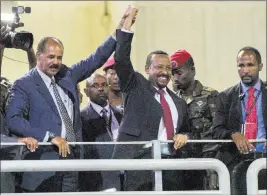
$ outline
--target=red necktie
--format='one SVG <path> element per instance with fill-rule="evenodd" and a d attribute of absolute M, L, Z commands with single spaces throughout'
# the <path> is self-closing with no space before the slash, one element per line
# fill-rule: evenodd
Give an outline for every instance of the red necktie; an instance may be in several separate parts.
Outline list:
<path fill-rule="evenodd" d="M 170 108 L 164 96 L 165 91 L 160 89 L 160 90 L 157 91 L 160 96 L 160 101 L 163 111 L 163 118 L 166 129 L 167 134 L 167 138 L 168 140 L 172 140 L 173 138 L 174 133 L 174 129 L 172 117 Z"/>
<path fill-rule="evenodd" d="M 245 136 L 249 139 L 256 139 L 257 131 L 257 112 L 254 93 L 255 92 L 255 88 L 249 88 L 248 93 L 248 98 L 246 106 L 246 113 L 248 113 L 247 117 L 246 118 L 246 125 Z"/>

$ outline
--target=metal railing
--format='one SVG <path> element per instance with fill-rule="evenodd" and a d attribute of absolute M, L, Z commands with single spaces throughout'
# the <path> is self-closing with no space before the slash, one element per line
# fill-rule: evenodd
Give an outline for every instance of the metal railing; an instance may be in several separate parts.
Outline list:
<path fill-rule="evenodd" d="M 258 187 L 258 175 L 260 170 L 265 169 L 266 169 L 267 165 L 267 161 L 266 158 L 261 158 L 256 160 L 251 163 L 247 171 L 246 177 L 247 179 L 247 195 L 265 195 L 267 194 L 267 190 L 259 190 Z"/>
<path fill-rule="evenodd" d="M 152 143 L 153 141 L 157 141 L 161 143 L 173 143 L 173 141 L 172 140 L 166 141 L 153 140 L 151 141 L 139 141 L 133 142 L 129 141 L 121 142 L 68 142 L 69 145 L 119 145 L 136 145 Z M 234 141 L 232 140 L 188 140 L 187 143 L 231 143 Z M 0 142 L 0 145 L 5 146 L 11 146 L 20 145 L 22 146 L 26 145 L 24 143 L 12 142 Z M 250 139 L 249 142 L 254 143 L 258 143 L 267 142 L 267 139 L 260 139 L 254 140 L 256 139 Z M 53 145 L 52 143 L 48 142 L 39 142 L 39 145 Z"/>
<path fill-rule="evenodd" d="M 155 140 L 151 141 L 131 142 L 71 142 L 68 144 L 93 145 L 104 145 L 123 144 L 138 145 L 142 144 L 148 147 L 152 147 L 153 156 L 154 160 L 80 160 L 67 160 L 61 161 L 55 160 L 51 160 L 43 162 L 38 159 L 38 166 L 35 165 L 36 161 L 25 160 L 21 161 L 1 161 L 1 172 L 15 172 L 38 171 L 65 171 L 69 170 L 74 171 L 101 171 L 124 170 L 154 170 L 155 174 L 155 186 L 154 191 L 140 192 L 75 192 L 63 193 L 68 195 L 77 194 L 96 194 L 100 195 L 111 194 L 163 194 L 161 195 L 175 194 L 196 195 L 205 194 L 209 195 L 216 194 L 230 194 L 230 179 L 228 170 L 224 164 L 220 161 L 215 159 L 199 159 L 201 158 L 193 159 L 167 159 L 161 160 L 161 143 L 171 143 L 174 141 L 164 141 Z M 178 192 L 170 191 L 162 191 L 163 187 L 162 182 L 162 170 L 175 170 L 173 169 L 182 170 L 196 170 L 213 169 L 219 174 L 219 191 L 214 190 L 204 191 L 182 191 Z M 188 143 L 229 143 L 234 142 L 231 140 L 188 140 Z M 248 190 L 258 189 L 258 183 L 247 182 L 247 186 Z M 2 141 L 1 145 L 26 145 L 22 143 L 3 143 Z M 261 142 L 266 142 L 267 140 L 250 140 L 248 141 L 256 143 Z M 42 142 L 38 145 L 50 145 L 52 143 Z M 265 190 L 256 191 L 259 194 L 266 194 Z M 32 193 L 35 194 L 46 195 L 48 193 Z M 40 170 L 40 163 L 42 163 L 42 170 Z M 76 167 L 82 165 L 87 167 Z M 8 193 L 5 195 L 12 195 L 12 193 Z M 55 194 L 63 194 L 61 193 L 52 193 Z M 58 166 L 54 167 L 56 163 Z"/>
<path fill-rule="evenodd" d="M 216 159 L 212 159 L 206 158 L 208 159 L 151 159 L 141 160 L 137 159 L 123 160 L 68 160 L 61 161 L 55 160 L 39 160 L 37 164 L 35 160 L 18 160 L 14 161 L 10 160 L 4 161 L 1 162 L 1 172 L 10 172 L 53 171 L 105 171 L 128 170 L 153 170 L 157 171 L 162 170 L 194 170 L 213 169 L 218 173 L 219 177 L 219 190 L 215 191 L 184 191 L 168 192 L 164 191 L 140 192 L 87 192 L 63 193 L 66 194 L 113 194 L 111 195 L 120 194 L 126 194 L 124 195 L 133 194 L 175 194 L 180 195 L 184 194 L 189 195 L 202 195 L 206 194 L 211 195 L 219 195 L 230 194 L 230 178 L 228 170 L 226 166 L 220 161 Z M 48 193 L 31 193 L 35 195 L 47 194 Z M 5 193 L 2 195 L 11 195 L 12 193 Z M 16 195 L 19 193 L 13 193 Z"/>

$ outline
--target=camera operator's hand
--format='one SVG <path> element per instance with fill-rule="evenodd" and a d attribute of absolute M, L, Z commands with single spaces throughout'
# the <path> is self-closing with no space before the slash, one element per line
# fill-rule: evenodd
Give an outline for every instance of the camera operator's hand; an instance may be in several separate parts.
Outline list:
<path fill-rule="evenodd" d="M 8 36 L 9 30 L 5 27 L 7 26 L 3 26 L 1 29 L 0 45 L 0 49 L 4 49 L 5 47 L 2 41 Z"/>
<path fill-rule="evenodd" d="M 37 64 L 37 59 L 33 48 L 32 47 L 29 49 L 23 48 L 21 49 L 27 52 L 27 54 L 29 65 L 29 70 L 30 70 L 36 66 Z"/>
<path fill-rule="evenodd" d="M 59 150 L 59 155 L 61 155 L 63 157 L 67 157 L 67 154 L 70 154 L 70 149 L 67 141 L 61 137 L 58 136 L 54 137 L 51 141 L 51 143 L 57 146 Z"/>
<path fill-rule="evenodd" d="M 18 142 L 23 143 L 25 143 L 28 149 L 32 152 L 34 152 L 38 147 L 38 141 L 35 139 L 31 137 L 26 137 L 24 138 L 20 138 L 19 137 Z"/>

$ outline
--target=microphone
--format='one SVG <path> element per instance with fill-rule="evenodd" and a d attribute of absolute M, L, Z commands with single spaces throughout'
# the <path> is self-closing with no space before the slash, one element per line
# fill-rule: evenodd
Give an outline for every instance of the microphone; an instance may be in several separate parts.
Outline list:
<path fill-rule="evenodd" d="M 239 94 L 239 98 L 241 101 L 244 100 L 245 94 L 243 93 L 241 94 Z"/>

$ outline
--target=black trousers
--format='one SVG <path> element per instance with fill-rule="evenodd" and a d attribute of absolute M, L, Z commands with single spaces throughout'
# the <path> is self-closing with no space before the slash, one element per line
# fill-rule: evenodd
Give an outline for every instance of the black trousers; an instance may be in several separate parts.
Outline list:
<path fill-rule="evenodd" d="M 125 191 L 153 191 L 154 181 L 154 172 L 152 171 L 126 171 L 125 180 Z M 166 191 L 176 191 L 185 190 L 185 177 L 186 171 L 180 170 L 163 170 L 162 172 L 163 186 L 163 190 Z M 168 156 L 164 155 L 163 157 L 162 155 L 162 159 L 174 159 L 178 157 L 176 156 Z M 143 159 L 149 159 L 150 155 L 146 155 L 141 158 Z"/>
<path fill-rule="evenodd" d="M 77 192 L 79 188 L 78 183 L 78 172 L 74 171 L 70 172 L 67 171 L 63 172 L 57 172 L 51 177 L 45 180 L 34 190 L 24 189 L 23 187 L 23 191 L 24 193 L 41 192 Z M 64 158 L 60 156 L 58 160 L 66 160 L 75 159 L 79 158 L 79 148 L 70 146 L 71 153 L 65 158 Z M 26 182 L 30 182 L 32 181 L 28 181 Z M 40 174 L 42 174 L 41 171 Z M 38 159 L 37 162 L 38 164 Z"/>

